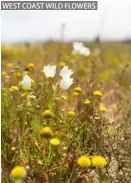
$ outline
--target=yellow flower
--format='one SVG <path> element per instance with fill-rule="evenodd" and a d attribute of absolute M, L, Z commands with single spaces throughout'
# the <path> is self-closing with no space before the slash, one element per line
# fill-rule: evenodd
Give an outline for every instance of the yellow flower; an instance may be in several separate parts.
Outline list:
<path fill-rule="evenodd" d="M 34 64 L 33 63 L 29 63 L 28 66 L 30 68 L 34 68 Z"/>
<path fill-rule="evenodd" d="M 129 89 L 131 89 L 131 85 L 130 84 Z"/>
<path fill-rule="evenodd" d="M 69 111 L 68 114 L 68 116 L 72 117 L 70 116 L 75 116 L 77 114 L 73 111 Z"/>
<path fill-rule="evenodd" d="M 45 127 L 41 129 L 40 132 L 41 137 L 47 138 L 51 138 L 53 136 L 53 132 L 49 127 Z"/>
<path fill-rule="evenodd" d="M 19 72 L 14 72 L 14 74 L 13 75 L 17 77 L 20 77 L 21 75 L 21 73 Z"/>
<path fill-rule="evenodd" d="M 80 93 L 82 92 L 82 89 L 80 87 L 76 87 L 75 89 L 74 87 L 74 91 Z"/>
<path fill-rule="evenodd" d="M 100 156 L 93 156 L 91 159 L 92 165 L 96 167 L 101 167 L 102 168 L 107 165 L 107 161 L 104 157 Z"/>
<path fill-rule="evenodd" d="M 20 89 L 16 86 L 11 86 L 11 90 L 14 91 L 18 91 Z"/>
<path fill-rule="evenodd" d="M 15 151 L 17 149 L 14 147 L 15 146 L 11 147 L 11 151 Z"/>
<path fill-rule="evenodd" d="M 107 108 L 106 107 L 102 107 L 101 106 L 100 111 L 105 112 L 107 112 Z"/>
<path fill-rule="evenodd" d="M 77 162 L 80 167 L 89 167 L 91 165 L 91 161 L 89 157 L 87 156 L 82 156 L 78 158 Z"/>
<path fill-rule="evenodd" d="M 55 117 L 54 113 L 49 110 L 45 110 L 42 114 L 44 117 L 50 118 L 53 117 L 51 118 Z"/>
<path fill-rule="evenodd" d="M 102 96 L 102 95 L 101 91 L 95 91 L 93 94 L 93 95 L 98 96 Z"/>
<path fill-rule="evenodd" d="M 54 146 L 58 146 L 60 143 L 59 139 L 55 138 L 53 138 L 50 140 L 50 144 L 52 144 Z"/>
<path fill-rule="evenodd" d="M 26 175 L 26 169 L 25 171 L 24 167 L 20 166 L 17 166 L 13 168 L 10 174 L 11 178 L 17 179 L 21 179 L 25 177 Z"/>
<path fill-rule="evenodd" d="M 67 65 L 65 62 L 60 62 L 59 65 L 61 67 L 63 67 Z"/>
<path fill-rule="evenodd" d="M 7 63 L 7 67 L 10 68 L 14 67 L 13 66 L 13 64 L 11 63 Z"/>
<path fill-rule="evenodd" d="M 79 96 L 79 93 L 77 92 L 73 92 L 73 96 Z"/>
<path fill-rule="evenodd" d="M 2 71 L 2 75 L 6 76 L 7 74 L 7 72 L 6 71 Z"/>
<path fill-rule="evenodd" d="M 84 104 L 90 104 L 91 103 L 87 98 L 84 102 Z"/>

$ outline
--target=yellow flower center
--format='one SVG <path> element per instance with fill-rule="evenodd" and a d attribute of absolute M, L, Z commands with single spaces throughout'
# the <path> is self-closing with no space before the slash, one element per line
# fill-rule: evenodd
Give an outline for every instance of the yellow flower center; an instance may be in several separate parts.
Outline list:
<path fill-rule="evenodd" d="M 20 166 L 17 166 L 13 168 L 10 174 L 11 178 L 17 179 L 21 179 L 25 177 L 26 175 L 26 169 L 25 171 L 24 167 Z"/>
<path fill-rule="evenodd" d="M 101 91 L 95 91 L 93 94 L 93 95 L 98 96 L 102 96 L 102 95 Z"/>
<path fill-rule="evenodd" d="M 100 111 L 105 112 L 107 112 L 107 108 L 106 107 L 102 107 L 101 106 Z"/>
<path fill-rule="evenodd" d="M 20 89 L 16 86 L 12 86 L 11 89 L 13 91 L 18 91 Z"/>
<path fill-rule="evenodd" d="M 52 137 L 53 136 L 53 132 L 49 127 L 45 127 L 41 129 L 40 132 L 41 137 L 48 138 Z"/>
<path fill-rule="evenodd" d="M 94 166 L 103 168 L 105 165 L 106 167 L 107 161 L 104 157 L 100 156 L 93 156 L 91 160 L 92 162 L 93 167 Z"/>
<path fill-rule="evenodd" d="M 74 91 L 80 93 L 82 92 L 82 89 L 80 87 L 76 87 L 75 89 L 74 87 Z"/>
<path fill-rule="evenodd" d="M 53 138 L 50 140 L 50 144 L 52 144 L 54 146 L 58 146 L 60 143 L 59 139 L 55 138 Z"/>
<path fill-rule="evenodd" d="M 69 111 L 68 114 L 68 116 L 72 117 L 70 116 L 75 116 L 77 114 L 73 111 Z"/>
<path fill-rule="evenodd" d="M 91 103 L 87 98 L 84 102 L 84 104 L 90 104 Z"/>
<path fill-rule="evenodd" d="M 91 165 L 91 161 L 89 157 L 87 156 L 80 156 L 82 157 L 78 158 L 77 162 L 80 167 L 89 167 Z"/>
<path fill-rule="evenodd" d="M 28 66 L 30 68 L 34 68 L 34 64 L 33 63 L 29 63 Z"/>
<path fill-rule="evenodd" d="M 43 116 L 48 118 L 55 117 L 54 113 L 49 110 L 45 110 L 42 114 Z"/>

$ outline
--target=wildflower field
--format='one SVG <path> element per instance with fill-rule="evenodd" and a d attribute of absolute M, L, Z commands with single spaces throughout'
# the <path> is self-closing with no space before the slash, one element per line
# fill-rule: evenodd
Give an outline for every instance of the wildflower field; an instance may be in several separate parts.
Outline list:
<path fill-rule="evenodd" d="M 48 42 L 44 44 L 6 45 L 2 45 L 2 90 L 2 107 L 1 138 L 2 148 L 1 152 L 2 160 L 2 183 L 131 183 L 131 86 L 131 44 L 127 42 L 86 42 L 64 43 Z"/>

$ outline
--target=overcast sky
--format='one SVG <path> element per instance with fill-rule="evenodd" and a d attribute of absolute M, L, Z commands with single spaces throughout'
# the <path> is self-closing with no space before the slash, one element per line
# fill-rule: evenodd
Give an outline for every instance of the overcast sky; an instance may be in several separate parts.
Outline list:
<path fill-rule="evenodd" d="M 62 23 L 65 23 L 65 40 L 80 39 L 85 39 L 89 40 L 93 39 L 97 34 L 101 34 L 101 39 L 118 39 L 131 38 L 131 0 L 98 0 L 99 5 L 98 10 L 92 11 L 60 11 L 19 11 L 1 11 L 1 23 L 2 27 L 1 31 L 2 35 L 2 42 L 7 42 L 9 43 L 22 41 L 30 41 L 43 40 L 51 38 L 55 39 L 60 39 L 60 32 Z"/>

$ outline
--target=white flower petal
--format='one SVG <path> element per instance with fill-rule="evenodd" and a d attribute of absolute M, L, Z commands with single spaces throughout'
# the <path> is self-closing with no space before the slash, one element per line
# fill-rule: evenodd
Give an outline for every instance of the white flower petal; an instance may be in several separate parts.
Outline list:
<path fill-rule="evenodd" d="M 59 75 L 63 78 L 69 78 L 73 73 L 71 69 L 68 69 L 68 66 L 64 66 L 61 70 Z"/>
<path fill-rule="evenodd" d="M 79 54 L 85 56 L 90 56 L 90 49 L 85 47 L 84 47 L 83 43 L 79 42 L 74 42 L 73 45 L 73 49 L 72 54 Z"/>
<path fill-rule="evenodd" d="M 46 77 L 49 78 L 49 77 L 53 78 L 55 76 L 56 72 L 56 65 L 50 66 L 49 64 L 48 66 L 44 66 L 44 72 Z"/>
<path fill-rule="evenodd" d="M 79 52 L 83 46 L 83 43 L 81 42 L 74 42 L 73 45 L 73 49 L 77 52 Z"/>
<path fill-rule="evenodd" d="M 27 75 L 26 74 L 23 78 L 22 84 L 22 88 L 25 90 L 27 90 L 31 88 L 31 80 L 29 76 Z"/>
<path fill-rule="evenodd" d="M 84 47 L 80 50 L 80 54 L 85 56 L 89 56 L 90 55 L 90 51 L 89 48 Z"/>
<path fill-rule="evenodd" d="M 66 79 L 62 79 L 59 84 L 60 88 L 64 90 L 67 90 L 73 83 L 73 78 L 64 78 Z"/>

